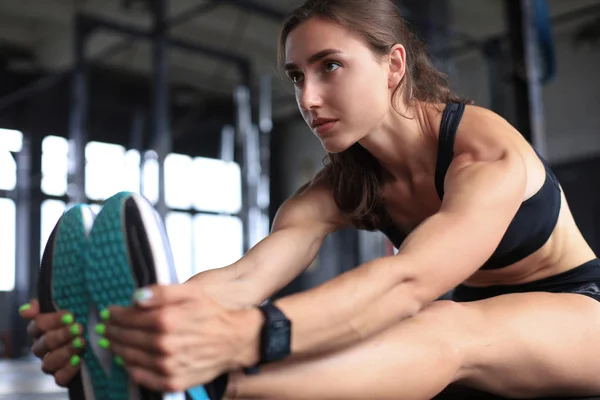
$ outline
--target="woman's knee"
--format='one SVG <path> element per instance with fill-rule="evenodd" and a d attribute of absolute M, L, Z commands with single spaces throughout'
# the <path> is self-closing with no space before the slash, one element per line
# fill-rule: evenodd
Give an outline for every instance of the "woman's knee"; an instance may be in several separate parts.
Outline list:
<path fill-rule="evenodd" d="M 471 347 L 479 341 L 478 336 L 483 335 L 483 330 L 475 311 L 461 303 L 448 300 L 441 300 L 432 303 L 412 318 L 416 330 L 423 332 L 423 337 L 428 339 L 436 349 L 438 356 L 457 368 L 457 380 L 462 378 L 464 370 L 468 367 Z"/>

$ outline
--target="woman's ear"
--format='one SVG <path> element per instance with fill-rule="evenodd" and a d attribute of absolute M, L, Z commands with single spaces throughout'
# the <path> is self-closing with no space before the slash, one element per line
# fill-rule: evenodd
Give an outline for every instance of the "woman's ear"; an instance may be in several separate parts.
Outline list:
<path fill-rule="evenodd" d="M 389 65 L 388 66 L 389 70 L 388 83 L 390 89 L 395 89 L 400 83 L 404 77 L 406 68 L 406 51 L 403 45 L 399 44 L 395 44 L 391 49 L 389 55 L 388 61 Z"/>

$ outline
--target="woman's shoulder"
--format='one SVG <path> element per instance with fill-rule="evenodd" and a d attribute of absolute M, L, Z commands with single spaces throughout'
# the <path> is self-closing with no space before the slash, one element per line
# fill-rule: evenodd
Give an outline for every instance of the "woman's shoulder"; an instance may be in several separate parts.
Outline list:
<path fill-rule="evenodd" d="M 495 159 L 500 155 L 509 152 L 520 151 L 524 146 L 529 147 L 528 143 L 523 136 L 513 125 L 500 115 L 491 110 L 475 105 L 467 105 L 457 131 L 455 140 L 454 149 L 455 155 L 463 153 L 469 153 L 479 159 Z"/>

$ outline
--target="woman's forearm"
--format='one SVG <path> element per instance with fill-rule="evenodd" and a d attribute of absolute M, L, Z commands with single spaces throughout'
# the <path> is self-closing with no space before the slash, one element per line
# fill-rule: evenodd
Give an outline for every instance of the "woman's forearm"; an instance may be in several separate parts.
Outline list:
<path fill-rule="evenodd" d="M 363 265 L 323 284 L 312 290 L 283 298 L 276 303 L 292 322 L 292 356 L 303 356 L 326 352 L 342 348 L 384 330 L 395 323 L 416 313 L 420 308 L 410 290 L 410 282 L 403 278 L 396 259 L 394 263 L 391 258 L 380 258 Z"/>
<path fill-rule="evenodd" d="M 234 310 L 245 309 L 252 306 L 258 305 L 262 301 L 257 298 L 255 292 L 243 276 L 239 274 L 235 264 L 220 268 L 206 271 L 199 273 L 188 280 L 185 284 L 195 285 L 207 294 L 211 298 L 226 308 Z"/>
<path fill-rule="evenodd" d="M 285 229 L 274 232 L 251 249 L 246 255 L 236 262 L 226 267 L 202 272 L 191 278 L 188 282 L 201 285 L 210 297 L 225 305 L 235 309 L 245 308 L 258 305 L 287 284 L 305 270 L 315 257 L 326 234 L 315 233 L 313 230 L 300 227 Z"/>
<path fill-rule="evenodd" d="M 384 330 L 395 323 L 418 312 L 421 307 L 411 289 L 411 282 L 402 275 L 398 259 L 394 257 L 387 257 L 372 261 L 339 276 L 311 290 L 286 297 L 274 302 L 292 322 L 291 346 L 291 358 L 303 357 L 331 351 L 346 347 L 358 341 Z M 249 310 L 254 316 L 247 319 L 256 324 L 263 324 L 258 310 Z M 259 338 L 255 337 L 247 342 L 251 346 L 259 347 Z M 243 366 L 251 366 L 259 360 L 243 360 Z M 257 332 L 257 329 L 250 329 L 249 332 Z"/>

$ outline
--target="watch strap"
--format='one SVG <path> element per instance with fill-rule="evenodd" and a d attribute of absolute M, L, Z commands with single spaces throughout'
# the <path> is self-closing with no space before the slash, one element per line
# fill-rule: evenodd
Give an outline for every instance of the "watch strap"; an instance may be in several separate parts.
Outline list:
<path fill-rule="evenodd" d="M 266 302 L 258 307 L 265 317 L 265 326 L 270 324 L 279 322 L 283 322 L 287 323 L 288 321 L 287 317 L 283 314 L 284 313 L 271 302 Z"/>

